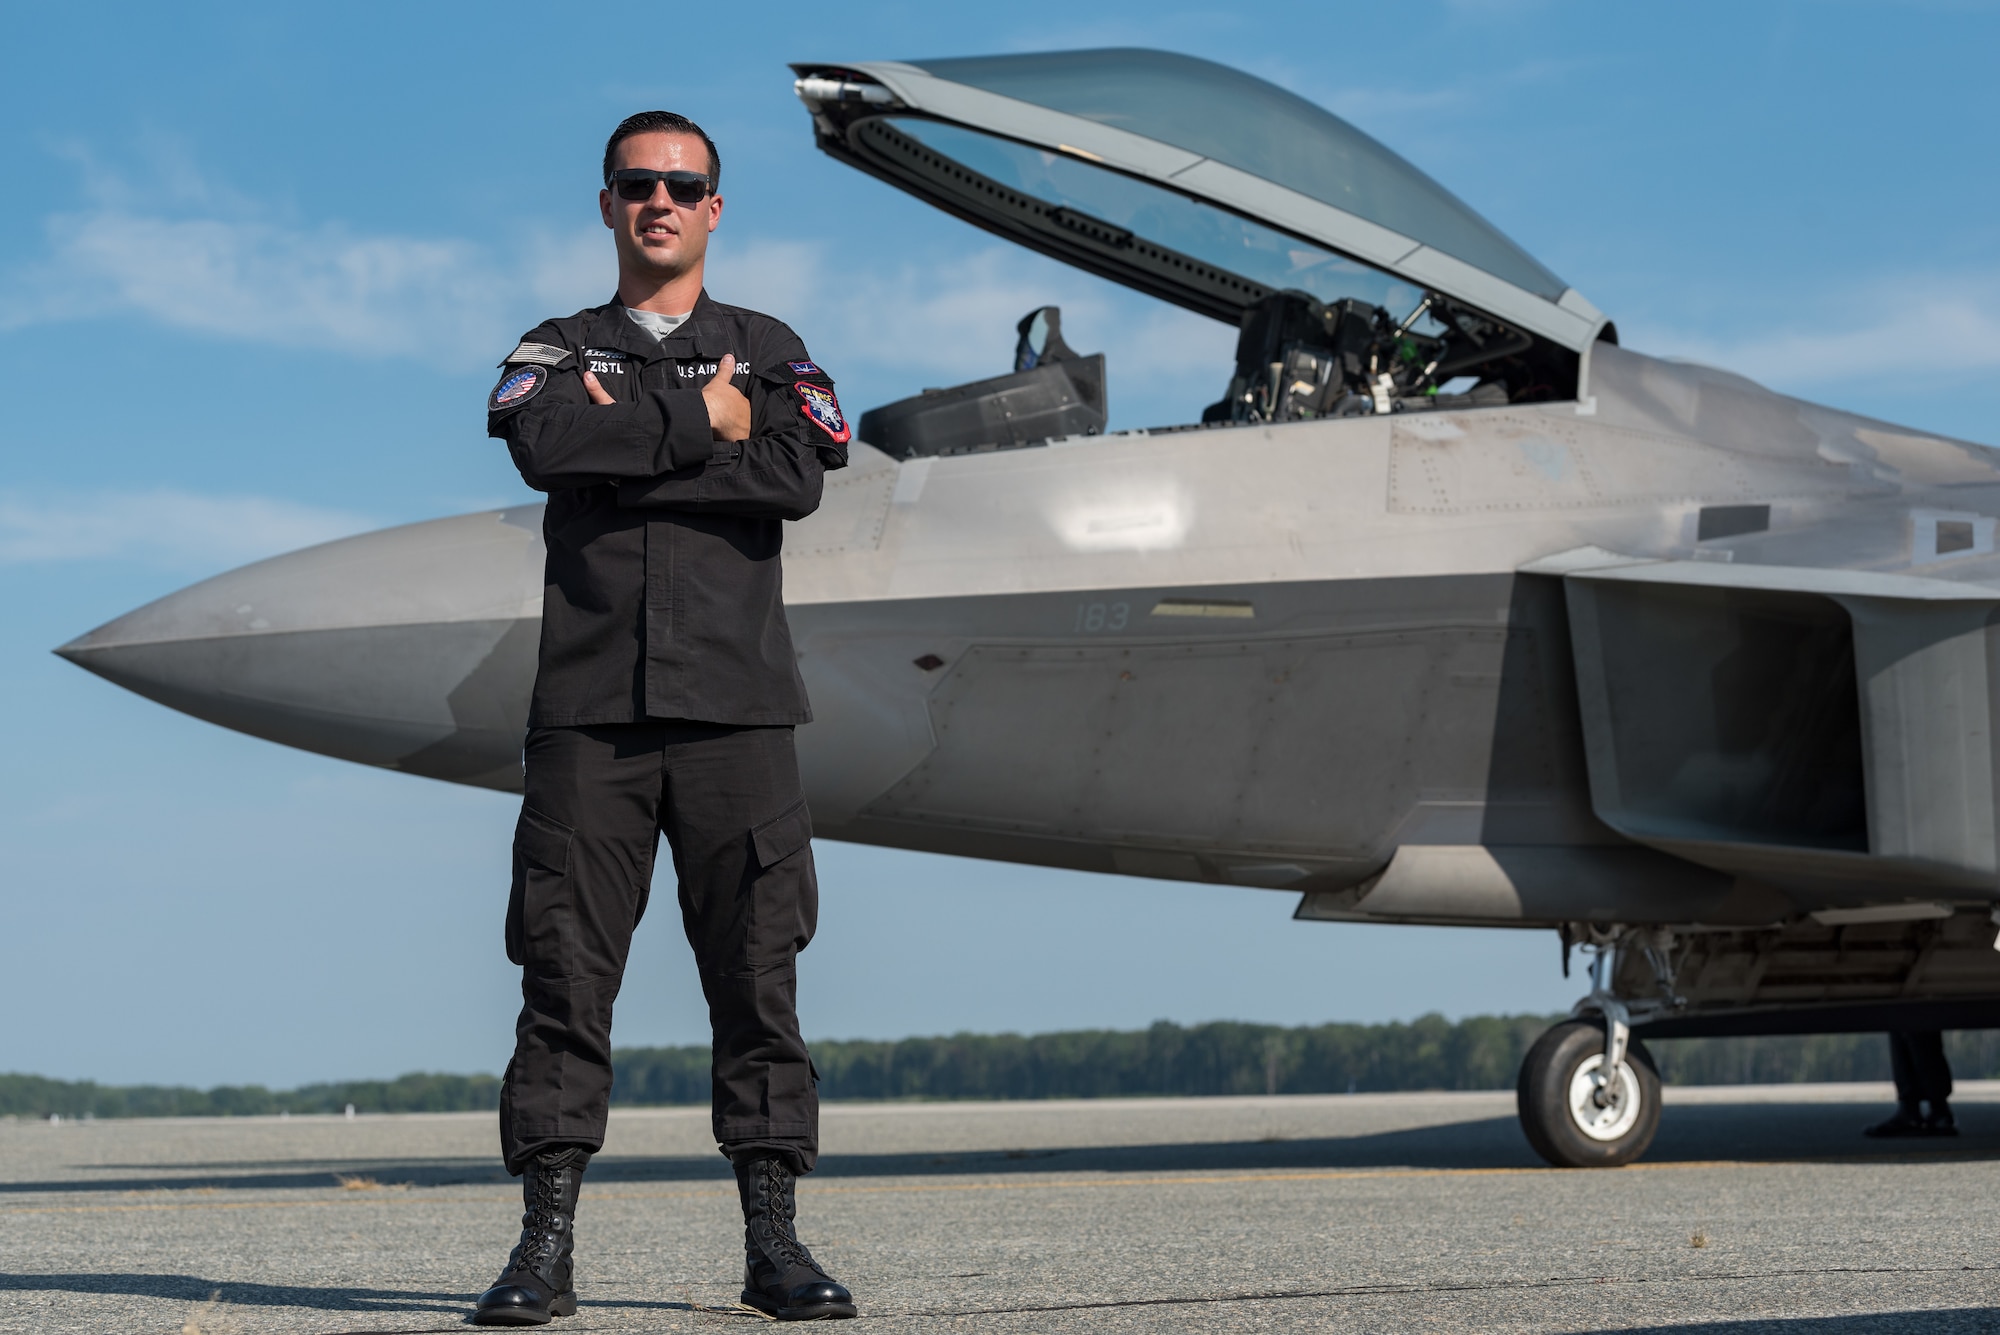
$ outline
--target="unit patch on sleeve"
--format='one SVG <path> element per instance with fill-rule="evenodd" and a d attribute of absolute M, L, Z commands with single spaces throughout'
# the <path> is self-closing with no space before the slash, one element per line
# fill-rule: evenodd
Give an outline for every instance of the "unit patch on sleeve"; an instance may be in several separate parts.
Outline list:
<path fill-rule="evenodd" d="M 504 360 L 502 365 L 528 363 L 557 366 L 573 354 L 568 350 L 550 345 L 523 341 Z"/>
<path fill-rule="evenodd" d="M 816 364 L 810 361 L 794 361 L 787 363 L 792 373 L 796 375 L 821 375 L 825 374 Z"/>
<path fill-rule="evenodd" d="M 801 411 L 837 444 L 846 444 L 850 439 L 850 432 L 834 393 L 825 387 L 801 380 L 794 385 L 802 400 Z"/>
<path fill-rule="evenodd" d="M 520 407 L 538 393 L 548 382 L 551 374 L 544 365 L 531 365 L 506 373 L 489 395 L 488 412 L 498 412 Z"/>

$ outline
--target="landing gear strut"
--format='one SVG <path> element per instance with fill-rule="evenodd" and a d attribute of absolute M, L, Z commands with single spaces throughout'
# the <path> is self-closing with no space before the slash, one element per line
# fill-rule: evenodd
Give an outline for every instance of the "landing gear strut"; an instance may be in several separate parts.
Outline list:
<path fill-rule="evenodd" d="M 1659 1126 L 1660 1082 L 1655 1065 L 1642 1044 L 1631 1039 L 1628 1008 L 1608 989 L 1617 946 L 1609 941 L 1600 946 L 1592 964 L 1593 992 L 1576 1006 L 1577 1017 L 1551 1028 L 1534 1043 L 1523 1061 L 1517 1087 L 1517 1108 L 1522 1127 L 1533 1149 L 1557 1167 L 1617 1167 L 1633 1162 L 1648 1148 Z"/>

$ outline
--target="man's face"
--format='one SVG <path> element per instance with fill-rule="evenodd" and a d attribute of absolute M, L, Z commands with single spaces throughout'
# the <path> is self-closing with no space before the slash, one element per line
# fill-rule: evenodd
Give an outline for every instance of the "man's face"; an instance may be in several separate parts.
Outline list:
<path fill-rule="evenodd" d="M 704 260 L 709 233 L 718 226 L 724 202 L 719 195 L 711 195 L 692 207 L 679 206 L 670 199 L 664 183 L 658 183 L 647 201 L 627 201 L 610 189 L 600 191 L 600 212 L 605 225 L 612 230 L 622 267 L 665 279 L 685 273 Z M 706 173 L 710 170 L 706 149 L 698 136 L 655 132 L 630 136 L 618 145 L 613 156 L 613 170 L 629 168 Z"/>

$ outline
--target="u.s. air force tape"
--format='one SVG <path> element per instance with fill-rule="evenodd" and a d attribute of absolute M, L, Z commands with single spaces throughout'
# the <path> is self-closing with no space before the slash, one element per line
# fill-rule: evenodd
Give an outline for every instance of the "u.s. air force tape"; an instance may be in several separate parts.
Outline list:
<path fill-rule="evenodd" d="M 523 341 L 503 360 L 502 365 L 529 363 L 557 366 L 572 356 L 572 351 L 555 346 Z"/>

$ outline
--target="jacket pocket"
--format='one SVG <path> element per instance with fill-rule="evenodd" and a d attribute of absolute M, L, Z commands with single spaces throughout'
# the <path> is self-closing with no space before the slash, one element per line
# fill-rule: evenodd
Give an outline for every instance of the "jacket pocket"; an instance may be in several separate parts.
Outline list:
<path fill-rule="evenodd" d="M 517 965 L 526 965 L 528 958 L 528 901 L 531 882 L 562 884 L 569 874 L 573 829 L 524 804 L 517 825 L 513 847 L 511 887 L 505 925 L 505 941 L 508 960 Z"/>
<path fill-rule="evenodd" d="M 776 816 L 754 827 L 751 832 L 753 849 L 760 869 L 768 869 L 803 849 L 809 844 L 812 834 L 811 819 L 805 800 L 802 796 L 798 801 Z"/>

